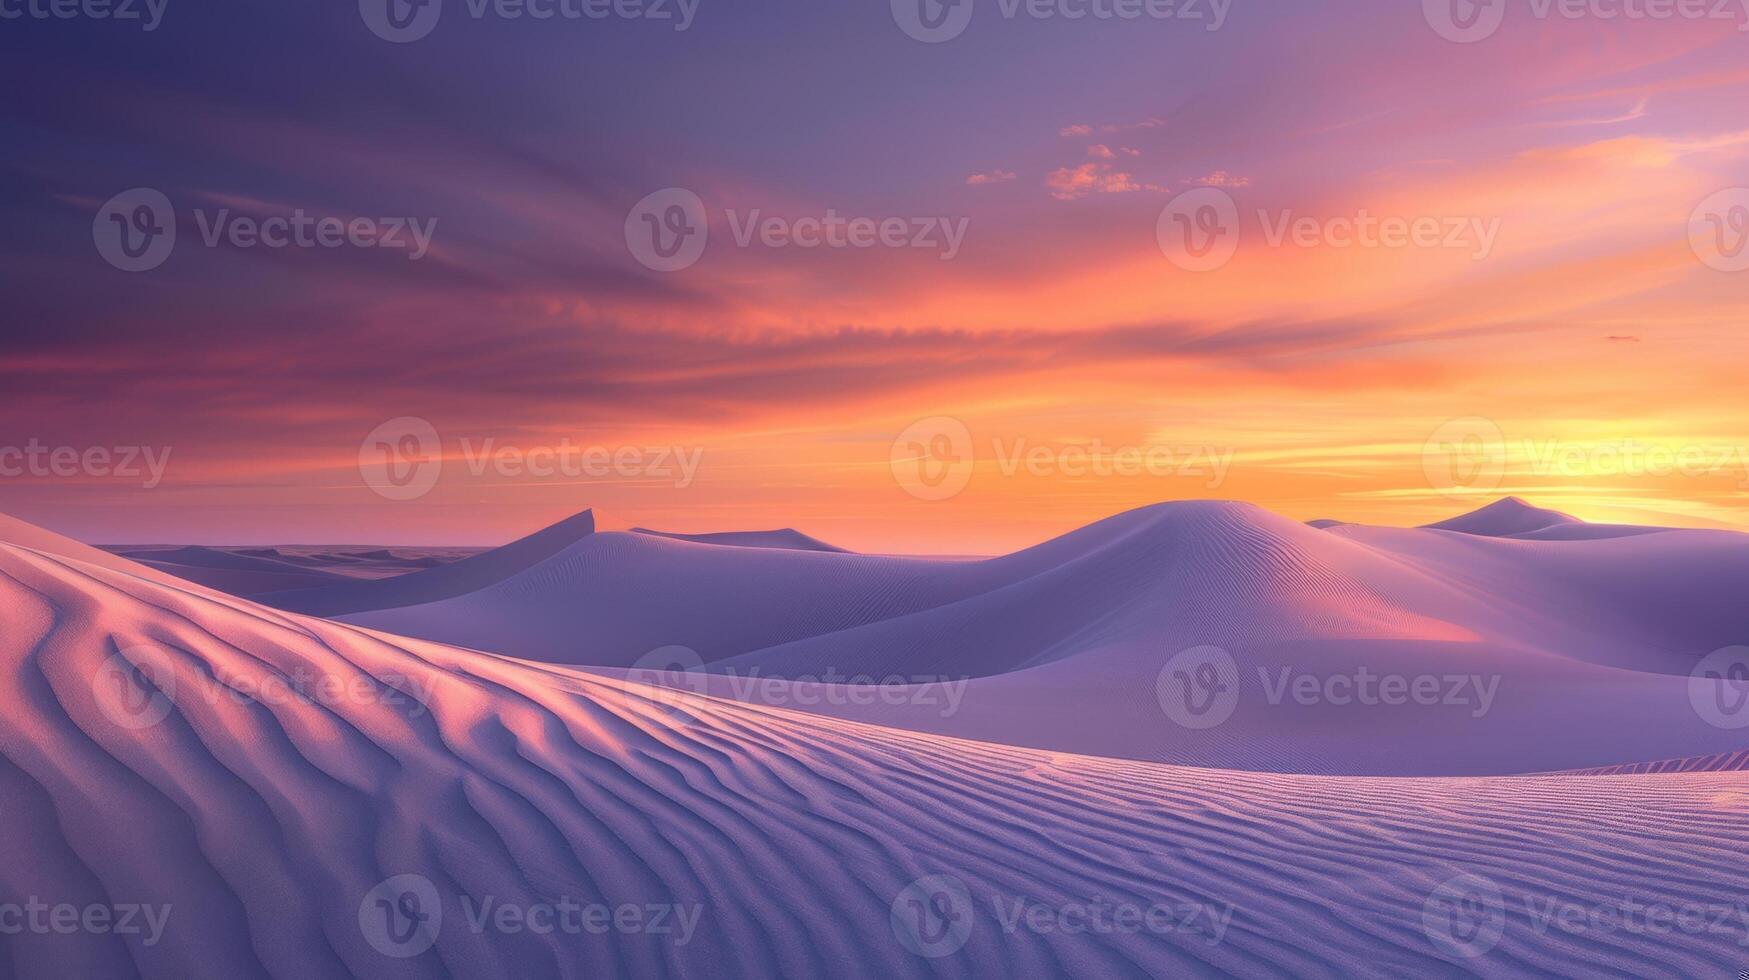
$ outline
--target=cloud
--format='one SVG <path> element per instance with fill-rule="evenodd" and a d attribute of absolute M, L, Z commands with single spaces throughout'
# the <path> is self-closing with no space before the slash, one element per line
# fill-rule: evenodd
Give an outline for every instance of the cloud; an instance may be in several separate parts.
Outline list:
<path fill-rule="evenodd" d="M 1012 181 L 1017 177 L 1016 172 L 999 169 L 986 173 L 975 173 L 967 177 L 966 184 L 974 186 Z"/>
<path fill-rule="evenodd" d="M 1231 174 L 1224 170 L 1217 170 L 1206 175 L 1194 179 L 1189 182 L 1201 186 L 1231 188 L 1242 188 L 1251 186 L 1252 180 L 1248 177 Z"/>
<path fill-rule="evenodd" d="M 1064 138 L 1083 137 L 1092 135 L 1095 131 L 1106 134 L 1114 134 L 1159 128 L 1166 124 L 1165 120 L 1156 116 L 1135 122 L 1095 125 L 1085 124 L 1075 124 L 1063 127 L 1059 131 L 1059 136 Z M 1134 151 L 1126 151 L 1133 155 Z"/>
<path fill-rule="evenodd" d="M 1090 194 L 1121 193 L 1137 191 L 1143 189 L 1129 173 L 1116 171 L 1108 164 L 1090 162 L 1071 168 L 1060 168 L 1047 175 L 1045 183 L 1053 196 L 1060 200 L 1073 200 Z"/>

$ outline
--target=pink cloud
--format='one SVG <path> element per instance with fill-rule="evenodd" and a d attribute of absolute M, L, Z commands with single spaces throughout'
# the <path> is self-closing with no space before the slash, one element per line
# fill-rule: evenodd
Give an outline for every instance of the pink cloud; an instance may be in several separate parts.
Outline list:
<path fill-rule="evenodd" d="M 1059 168 L 1048 175 L 1045 182 L 1053 197 L 1063 200 L 1071 200 L 1095 193 L 1120 193 L 1141 190 L 1140 186 L 1129 173 L 1115 171 L 1107 164 L 1089 162 L 1073 168 Z"/>
<path fill-rule="evenodd" d="M 1064 127 L 1059 131 L 1059 135 L 1063 137 L 1074 137 L 1090 135 L 1094 130 L 1090 125 L 1082 124 L 1076 124 Z"/>
<path fill-rule="evenodd" d="M 988 173 L 976 173 L 967 177 L 966 184 L 974 186 L 1011 181 L 1017 178 L 1017 174 L 1012 171 L 998 169 Z"/>
<path fill-rule="evenodd" d="M 1250 187 L 1252 182 L 1249 177 L 1231 174 L 1223 170 L 1219 170 L 1195 179 L 1190 182 L 1202 186 L 1237 188 Z"/>

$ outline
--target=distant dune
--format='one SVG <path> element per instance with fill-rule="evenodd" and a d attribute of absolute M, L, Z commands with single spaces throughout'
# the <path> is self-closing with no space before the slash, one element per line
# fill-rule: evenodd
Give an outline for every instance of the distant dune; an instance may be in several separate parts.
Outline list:
<path fill-rule="evenodd" d="M 275 608 L 315 615 L 330 616 L 435 602 L 483 589 L 533 566 L 595 532 L 594 516 L 591 511 L 584 511 L 508 545 L 450 563 L 387 579 L 342 582 L 321 587 L 263 594 L 253 598 Z"/>
<path fill-rule="evenodd" d="M 841 552 L 845 550 L 829 544 L 790 528 L 767 531 L 725 532 L 697 534 L 683 534 L 657 531 L 643 528 L 633 528 L 632 533 L 649 535 L 704 544 L 712 544 L 741 547 L 830 552 Z"/>
<path fill-rule="evenodd" d="M 1743 746 L 1742 735 L 1707 724 L 1689 704 L 1688 674 L 1704 655 L 1749 637 L 1749 609 L 1734 583 L 1749 582 L 1749 535 L 1686 530 L 1535 541 L 1481 534 L 1535 524 L 1572 530 L 1590 526 L 1509 501 L 1449 523 L 1473 532 L 1340 525 L 1319 530 L 1244 504 L 1186 501 L 1123 513 L 1017 554 L 975 562 L 711 546 L 641 534 L 594 533 L 484 588 L 445 600 L 345 616 L 361 626 L 534 660 L 593 667 L 619 677 L 657 651 L 689 650 L 711 675 L 688 680 L 714 694 L 938 734 L 1062 751 L 1223 768 L 1336 774 L 1475 775 L 1566 769 L 1714 754 Z M 1158 686 L 1163 665 L 1178 652 L 1213 646 L 1229 657 L 1238 699 L 1230 721 L 1207 730 L 1181 729 L 1162 715 Z M 1285 686 L 1332 677 L 1388 676 L 1455 689 L 1436 706 L 1297 701 Z M 858 677 L 911 683 L 916 697 L 860 704 L 810 682 Z M 934 678 L 966 680 L 962 701 L 947 711 L 926 692 Z"/>
<path fill-rule="evenodd" d="M 1556 511 L 1535 507 L 1516 497 L 1506 497 L 1472 512 L 1445 521 L 1425 526 L 1433 530 L 1446 530 L 1482 536 L 1503 537 L 1526 534 L 1557 527 L 1581 524 L 1578 519 Z"/>
<path fill-rule="evenodd" d="M 1320 777 L 1219 771 L 1102 759 L 912 733 L 602 679 L 571 667 L 533 664 L 271 610 L 9 523 L 0 536 L 0 734 L 0 902 L 143 906 L 166 913 L 152 943 L 111 933 L 7 935 L 2 964 L 16 977 L 150 977 L 969 976 L 1728 976 L 1743 965 L 1743 926 L 1731 917 L 1709 932 L 1565 931 L 1538 911 L 1637 904 L 1732 909 L 1748 890 L 1746 785 L 1740 773 L 1451 779 Z M 1246 508 L 1191 508 L 1186 520 L 1134 515 L 1018 556 L 1037 576 L 1103 555 L 1119 566 L 1169 568 L 1176 535 L 1254 528 L 1176 545 L 1203 575 L 1219 560 L 1262 568 L 1273 585 L 1317 584 L 1337 563 L 1387 561 L 1344 542 L 1317 567 L 1283 549 L 1300 539 Z M 663 917 L 664 932 L 615 929 L 585 936 L 469 925 L 486 901 L 519 910 L 563 903 Z M 1043 928 L 1037 914 L 1076 905 L 1158 912 L 1164 929 Z M 706 555 L 781 555 L 630 536 L 644 545 Z M 863 570 L 905 593 L 905 568 Z M 554 583 L 568 559 L 524 573 Z M 301 683 L 306 697 L 267 696 L 277 685 Z M 793 553 L 790 560 L 853 562 L 855 557 Z M 1083 723 L 1096 724 L 1105 706 L 1085 700 Z M 314 679 L 332 678 L 346 694 L 323 694 Z M 1431 628 L 1410 618 L 1391 628 L 1413 634 Z"/>

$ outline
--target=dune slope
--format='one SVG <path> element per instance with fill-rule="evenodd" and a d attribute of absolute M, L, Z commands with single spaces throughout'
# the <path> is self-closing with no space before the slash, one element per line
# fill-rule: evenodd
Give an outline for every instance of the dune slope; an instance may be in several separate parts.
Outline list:
<path fill-rule="evenodd" d="M 0 974 L 22 976 L 256 977 L 935 976 L 1720 976 L 1741 966 L 1746 933 L 1733 913 L 1708 930 L 1579 930 L 1544 910 L 1643 907 L 1738 910 L 1749 885 L 1738 844 L 1749 834 L 1749 785 L 1740 773 L 1463 779 L 1379 779 L 1231 773 L 1061 755 L 872 727 L 593 678 L 570 668 L 519 662 L 304 617 L 14 546 L 0 548 L 0 786 L 10 819 L 0 822 L 0 902 L 152 907 L 166 913 L 156 935 L 6 935 Z M 599 935 L 530 932 L 477 909 L 635 908 Z M 1091 907 L 1098 922 L 1138 909 L 1138 930 L 1074 929 Z"/>

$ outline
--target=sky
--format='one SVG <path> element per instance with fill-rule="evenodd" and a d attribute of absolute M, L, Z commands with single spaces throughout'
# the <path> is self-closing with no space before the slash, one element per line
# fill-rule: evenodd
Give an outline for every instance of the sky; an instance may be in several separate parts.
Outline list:
<path fill-rule="evenodd" d="M 1284 515 L 1406 525 L 1438 520 L 1510 493 L 1593 520 L 1717 527 L 1749 526 L 1749 405 L 1740 388 L 1749 327 L 1749 0 L 1693 5 L 1525 0 L 1319 3 L 935 0 L 636 3 L 451 0 L 421 8 L 228 0 L 138 0 L 138 20 L 91 16 L 97 0 L 52 17 L 44 0 L 0 0 L 0 76 L 17 95 L 0 110 L 0 511 L 99 543 L 497 544 L 592 506 L 604 525 L 691 532 L 791 526 L 858 551 L 975 554 L 1006 552 L 1136 505 L 1197 498 L 1247 499 Z M 135 230 L 160 251 L 124 258 L 115 246 Z M 161 200 L 173 232 L 131 220 Z M 309 235 L 273 238 L 301 215 Z"/>

